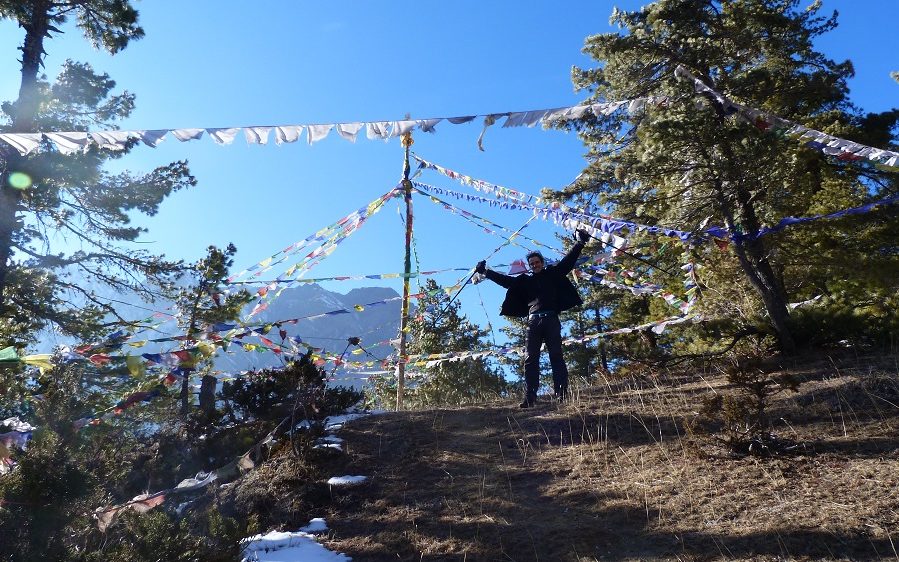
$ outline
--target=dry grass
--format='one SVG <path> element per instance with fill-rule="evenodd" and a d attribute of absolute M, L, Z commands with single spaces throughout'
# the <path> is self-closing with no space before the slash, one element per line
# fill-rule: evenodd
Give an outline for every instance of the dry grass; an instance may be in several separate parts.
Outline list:
<path fill-rule="evenodd" d="M 332 529 L 324 544 L 358 562 L 394 560 L 549 561 L 643 560 L 899 560 L 899 369 L 896 357 L 824 359 L 785 367 L 804 380 L 799 393 L 779 395 L 772 405 L 776 433 L 794 445 L 790 451 L 770 458 L 734 457 L 710 436 L 688 437 L 683 429 L 707 393 L 731 391 L 723 377 L 711 374 L 666 375 L 635 381 L 606 381 L 595 387 L 577 390 L 570 404 L 561 407 L 545 403 L 526 411 L 505 403 L 460 409 L 396 413 L 362 419 L 342 429 L 347 454 L 333 458 L 328 468 L 335 474 L 364 474 L 372 478 L 367 486 L 331 490 L 331 503 L 307 515 L 325 517 Z"/>

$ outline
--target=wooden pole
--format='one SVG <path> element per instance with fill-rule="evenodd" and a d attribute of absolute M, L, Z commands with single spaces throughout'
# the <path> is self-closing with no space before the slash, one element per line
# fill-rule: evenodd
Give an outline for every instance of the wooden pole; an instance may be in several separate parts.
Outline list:
<path fill-rule="evenodd" d="M 409 178 L 410 170 L 409 156 L 411 147 L 414 142 L 411 131 L 403 134 L 401 140 L 404 152 L 403 178 L 402 183 L 404 191 L 406 214 L 405 251 L 403 293 L 399 348 L 399 361 L 397 367 L 397 384 L 396 407 L 397 412 L 403 408 L 406 356 L 406 339 L 409 316 L 410 277 L 411 269 L 411 246 L 413 227 L 412 194 L 412 184 Z"/>

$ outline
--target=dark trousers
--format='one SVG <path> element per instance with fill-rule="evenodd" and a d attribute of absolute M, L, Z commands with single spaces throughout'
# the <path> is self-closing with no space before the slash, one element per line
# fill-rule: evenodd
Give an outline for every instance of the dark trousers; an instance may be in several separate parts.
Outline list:
<path fill-rule="evenodd" d="M 556 395 L 564 395 L 568 388 L 568 371 L 564 359 L 562 349 L 561 326 L 560 320 L 556 314 L 551 314 L 540 318 L 529 317 L 526 344 L 525 367 L 526 399 L 535 400 L 539 384 L 540 368 L 539 363 L 542 343 L 546 343 L 553 374 L 554 388 Z"/>

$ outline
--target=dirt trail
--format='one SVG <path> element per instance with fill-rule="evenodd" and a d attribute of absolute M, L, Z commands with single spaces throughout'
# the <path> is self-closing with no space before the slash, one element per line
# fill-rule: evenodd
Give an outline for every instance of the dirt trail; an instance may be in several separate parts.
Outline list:
<path fill-rule="evenodd" d="M 803 445 L 790 455 L 772 459 L 732 458 L 705 446 L 697 452 L 683 434 L 684 420 L 694 414 L 700 395 L 726 387 L 722 380 L 628 382 L 583 391 L 567 406 L 544 403 L 531 410 L 521 410 L 508 403 L 457 409 L 382 414 L 355 421 L 340 431 L 347 452 L 328 468 L 336 474 L 361 474 L 371 478 L 365 486 L 331 489 L 332 500 L 324 515 L 333 531 L 323 543 L 359 562 L 392 560 L 553 561 L 631 560 L 898 560 L 899 528 L 899 409 L 868 393 L 857 397 L 856 379 L 850 375 L 828 376 L 818 373 L 796 394 L 778 402 L 779 427 Z"/>

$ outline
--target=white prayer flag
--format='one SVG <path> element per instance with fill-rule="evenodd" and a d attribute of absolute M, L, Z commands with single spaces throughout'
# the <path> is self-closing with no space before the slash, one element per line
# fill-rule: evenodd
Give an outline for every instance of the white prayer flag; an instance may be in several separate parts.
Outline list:
<path fill-rule="evenodd" d="M 248 127 L 244 129 L 244 134 L 248 144 L 260 144 L 264 145 L 267 144 L 270 132 L 273 127 Z"/>
<path fill-rule="evenodd" d="M 311 145 L 327 137 L 334 125 L 332 124 L 317 124 L 317 125 L 308 125 L 307 138 L 308 144 Z"/>
<path fill-rule="evenodd" d="M 142 130 L 135 132 L 138 138 L 145 144 L 152 147 L 156 147 L 164 140 L 165 136 L 169 131 L 167 130 Z"/>
<path fill-rule="evenodd" d="M 336 125 L 338 134 L 343 138 L 351 142 L 355 143 L 357 135 L 364 125 L 362 122 L 355 122 L 353 123 L 341 123 Z"/>
<path fill-rule="evenodd" d="M 366 124 L 366 134 L 368 139 L 386 139 L 389 135 L 389 122 L 370 122 Z"/>
<path fill-rule="evenodd" d="M 224 145 L 228 145 L 232 143 L 240 129 L 241 128 L 211 128 L 206 130 L 210 136 L 217 144 Z"/>
<path fill-rule="evenodd" d="M 440 118 L 433 119 L 429 119 L 417 120 L 416 122 L 421 131 L 430 133 L 434 133 L 436 124 L 443 120 Z"/>
<path fill-rule="evenodd" d="M 188 128 L 186 129 L 175 129 L 171 131 L 173 135 L 178 140 L 182 142 L 194 140 L 199 140 L 202 136 L 206 129 L 198 128 Z"/>
<path fill-rule="evenodd" d="M 391 131 L 389 136 L 391 138 L 400 136 L 405 133 L 413 130 L 418 122 L 413 120 L 403 120 L 391 122 Z"/>
<path fill-rule="evenodd" d="M 90 133 L 90 138 L 98 147 L 113 150 L 123 150 L 127 144 L 128 139 L 131 137 L 131 133 L 127 131 L 102 131 L 98 132 Z"/>
<path fill-rule="evenodd" d="M 90 141 L 86 132 L 67 132 L 65 133 L 47 133 L 46 136 L 56 147 L 62 154 L 67 155 L 85 151 Z"/>
<path fill-rule="evenodd" d="M 294 126 L 279 126 L 275 127 L 275 142 L 279 145 L 283 143 L 292 143 L 297 141 L 303 130 L 303 125 L 296 125 Z"/>
<path fill-rule="evenodd" d="M 17 134 L 7 133 L 5 134 L 0 134 L 0 139 L 12 146 L 22 155 L 26 155 L 39 146 L 42 135 L 39 133 L 23 133 Z"/>

